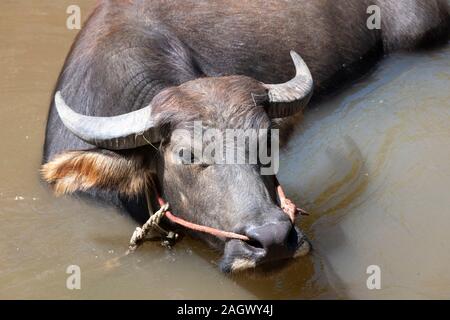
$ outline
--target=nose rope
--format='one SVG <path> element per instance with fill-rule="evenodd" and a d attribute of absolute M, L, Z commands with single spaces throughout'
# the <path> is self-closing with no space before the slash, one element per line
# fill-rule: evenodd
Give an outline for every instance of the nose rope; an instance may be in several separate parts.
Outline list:
<path fill-rule="evenodd" d="M 161 220 L 164 216 L 170 221 L 191 230 L 212 235 L 219 238 L 236 239 L 249 242 L 250 238 L 244 235 L 193 223 L 185 220 L 172 214 L 169 210 L 169 205 L 160 195 L 154 184 L 152 184 L 154 193 L 156 194 L 158 203 L 160 205 L 160 209 L 153 214 L 150 214 L 150 217 L 146 223 L 141 227 L 137 227 L 130 240 L 129 248 L 128 252 L 134 252 L 144 240 L 148 233 L 153 229 L 158 230 L 164 237 L 166 242 L 169 241 L 171 242 L 178 239 L 178 234 L 164 230 L 160 225 Z M 307 214 L 305 210 L 296 207 L 295 204 L 286 197 L 284 192 L 276 177 L 275 178 L 276 189 L 281 208 L 289 217 L 293 224 L 298 213 L 305 215 Z M 151 211 L 150 200 L 147 192 L 146 197 L 147 205 L 149 209 L 149 214 Z"/>
<path fill-rule="evenodd" d="M 210 234 L 217 237 L 222 238 L 237 239 L 249 242 L 250 238 L 244 235 L 232 232 L 221 230 L 214 228 L 206 226 L 193 223 L 173 215 L 169 210 L 165 210 L 165 215 L 170 221 L 177 224 L 189 229 L 200 232 Z M 164 205 L 166 204 L 162 198 L 158 197 L 159 203 Z"/>

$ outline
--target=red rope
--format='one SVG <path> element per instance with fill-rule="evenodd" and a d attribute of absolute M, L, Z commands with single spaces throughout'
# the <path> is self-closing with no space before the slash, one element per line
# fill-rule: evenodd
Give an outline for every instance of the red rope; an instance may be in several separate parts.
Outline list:
<path fill-rule="evenodd" d="M 232 232 L 221 230 L 214 228 L 206 226 L 193 223 L 185 220 L 174 215 L 169 211 L 165 211 L 165 216 L 172 222 L 182 226 L 189 229 L 196 231 L 210 234 L 220 238 L 224 238 L 237 239 L 249 242 L 250 238 L 244 235 Z M 295 215 L 298 213 L 306 214 L 306 211 L 298 208 L 288 199 L 287 199 L 283 190 L 277 179 L 275 177 L 276 187 L 277 193 L 280 200 L 281 207 L 285 213 L 289 216 L 293 224 L 295 219 Z M 158 202 L 161 207 L 167 203 L 160 196 L 158 192 L 155 187 Z"/>
<path fill-rule="evenodd" d="M 210 234 L 219 237 L 235 239 L 246 241 L 251 240 L 247 236 L 231 232 L 221 230 L 206 226 L 196 224 L 175 216 L 169 211 L 165 211 L 165 215 L 168 219 L 174 223 L 181 225 L 189 229 L 196 231 Z M 158 195 L 157 199 L 160 206 L 163 206 L 166 202 Z"/>

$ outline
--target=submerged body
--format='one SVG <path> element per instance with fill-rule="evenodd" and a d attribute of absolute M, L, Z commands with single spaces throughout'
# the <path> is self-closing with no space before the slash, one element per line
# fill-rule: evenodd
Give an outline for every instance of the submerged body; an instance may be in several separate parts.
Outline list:
<path fill-rule="evenodd" d="M 97 116 L 112 116 L 140 109 L 148 105 L 160 94 L 171 103 L 161 104 L 160 112 L 170 114 L 169 127 L 164 134 L 168 142 L 158 152 L 151 146 L 116 151 L 97 149 L 71 133 L 61 121 L 53 104 L 50 110 L 44 153 L 44 176 L 61 193 L 82 191 L 122 207 L 128 211 L 146 216 L 145 202 L 141 201 L 148 178 L 156 176 L 175 212 L 194 221 L 234 231 L 245 230 L 250 233 L 242 221 L 252 226 L 285 225 L 286 238 L 292 238 L 292 232 L 281 212 L 276 208 L 272 183 L 269 178 L 259 176 L 251 166 L 212 166 L 206 170 L 170 166 L 163 150 L 170 149 L 170 134 L 173 128 L 186 127 L 186 121 L 200 120 L 212 123 L 215 127 L 237 122 L 237 127 L 246 129 L 245 117 L 259 118 L 250 125 L 268 127 L 280 120 L 270 120 L 262 108 L 247 107 L 251 94 L 261 89 L 257 81 L 268 83 L 284 82 L 293 76 L 293 68 L 288 52 L 293 49 L 300 54 L 310 69 L 318 95 L 338 87 L 342 81 L 353 78 L 374 64 L 383 54 L 395 49 L 410 49 L 448 37 L 448 12 L 445 1 L 375 1 L 381 8 L 381 30 L 367 29 L 367 8 L 374 1 L 340 1 L 338 5 L 331 1 L 234 1 L 226 4 L 220 1 L 104 1 L 98 6 L 74 44 L 60 77 L 56 89 L 78 113 Z M 228 242 L 228 251 L 235 253 L 248 250 L 241 243 Z M 294 116 L 282 121 L 282 128 L 291 128 Z M 242 75 L 250 78 L 228 78 L 232 75 Z M 230 107 L 235 95 L 241 97 Z M 244 107 L 246 114 L 237 116 Z M 207 194 L 199 194 L 199 190 L 206 190 Z M 207 239 L 215 245 L 224 245 Z"/>

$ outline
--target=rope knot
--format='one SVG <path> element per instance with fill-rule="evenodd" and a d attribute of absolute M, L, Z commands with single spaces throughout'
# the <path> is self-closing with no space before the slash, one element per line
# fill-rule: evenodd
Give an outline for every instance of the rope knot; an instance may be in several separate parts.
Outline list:
<path fill-rule="evenodd" d="M 150 217 L 145 224 L 141 227 L 137 227 L 134 232 L 130 240 L 129 247 L 127 254 L 135 251 L 142 243 L 147 235 L 153 230 L 158 231 L 166 236 L 166 237 L 171 234 L 159 226 L 162 219 L 165 215 L 169 208 L 169 204 L 165 203 L 159 210 L 152 215 Z"/>

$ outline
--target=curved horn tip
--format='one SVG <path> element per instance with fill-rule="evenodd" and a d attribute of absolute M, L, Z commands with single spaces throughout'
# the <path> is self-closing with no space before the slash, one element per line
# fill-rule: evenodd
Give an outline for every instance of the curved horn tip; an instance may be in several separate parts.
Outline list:
<path fill-rule="evenodd" d="M 55 94 L 54 99 L 55 103 L 65 102 L 64 101 L 63 97 L 62 99 L 61 91 L 57 91 Z"/>
<path fill-rule="evenodd" d="M 290 54 L 292 59 L 296 67 L 300 64 L 300 65 L 305 63 L 304 62 L 301 56 L 296 52 L 292 50 L 291 49 Z"/>
<path fill-rule="evenodd" d="M 291 50 L 290 53 L 292 60 L 293 60 L 297 75 L 298 74 L 306 74 L 310 75 L 310 71 L 306 63 L 303 59 L 298 53 L 293 50 Z"/>
<path fill-rule="evenodd" d="M 61 91 L 57 91 L 55 94 L 54 99 L 55 106 L 57 111 L 63 121 L 64 116 L 62 115 L 67 115 L 68 113 L 75 112 L 69 108 L 71 107 L 68 107 L 63 97 L 62 96 Z"/>
<path fill-rule="evenodd" d="M 61 115 L 61 112 L 66 112 L 69 110 L 73 112 L 67 105 L 63 97 L 62 96 L 61 91 L 57 91 L 55 94 L 54 99 L 55 106 L 59 114 Z"/>
<path fill-rule="evenodd" d="M 311 73 L 307 65 L 300 55 L 291 49 L 290 53 L 295 69 L 296 73 L 295 77 L 285 83 L 275 84 L 264 84 L 268 91 L 268 99 L 272 106 L 269 113 L 272 118 L 285 117 L 293 114 L 303 109 L 309 101 L 313 90 L 313 81 Z"/>
<path fill-rule="evenodd" d="M 295 57 L 301 58 L 299 54 L 295 51 L 294 50 L 290 50 L 290 54 L 293 59 L 297 58 Z"/>

